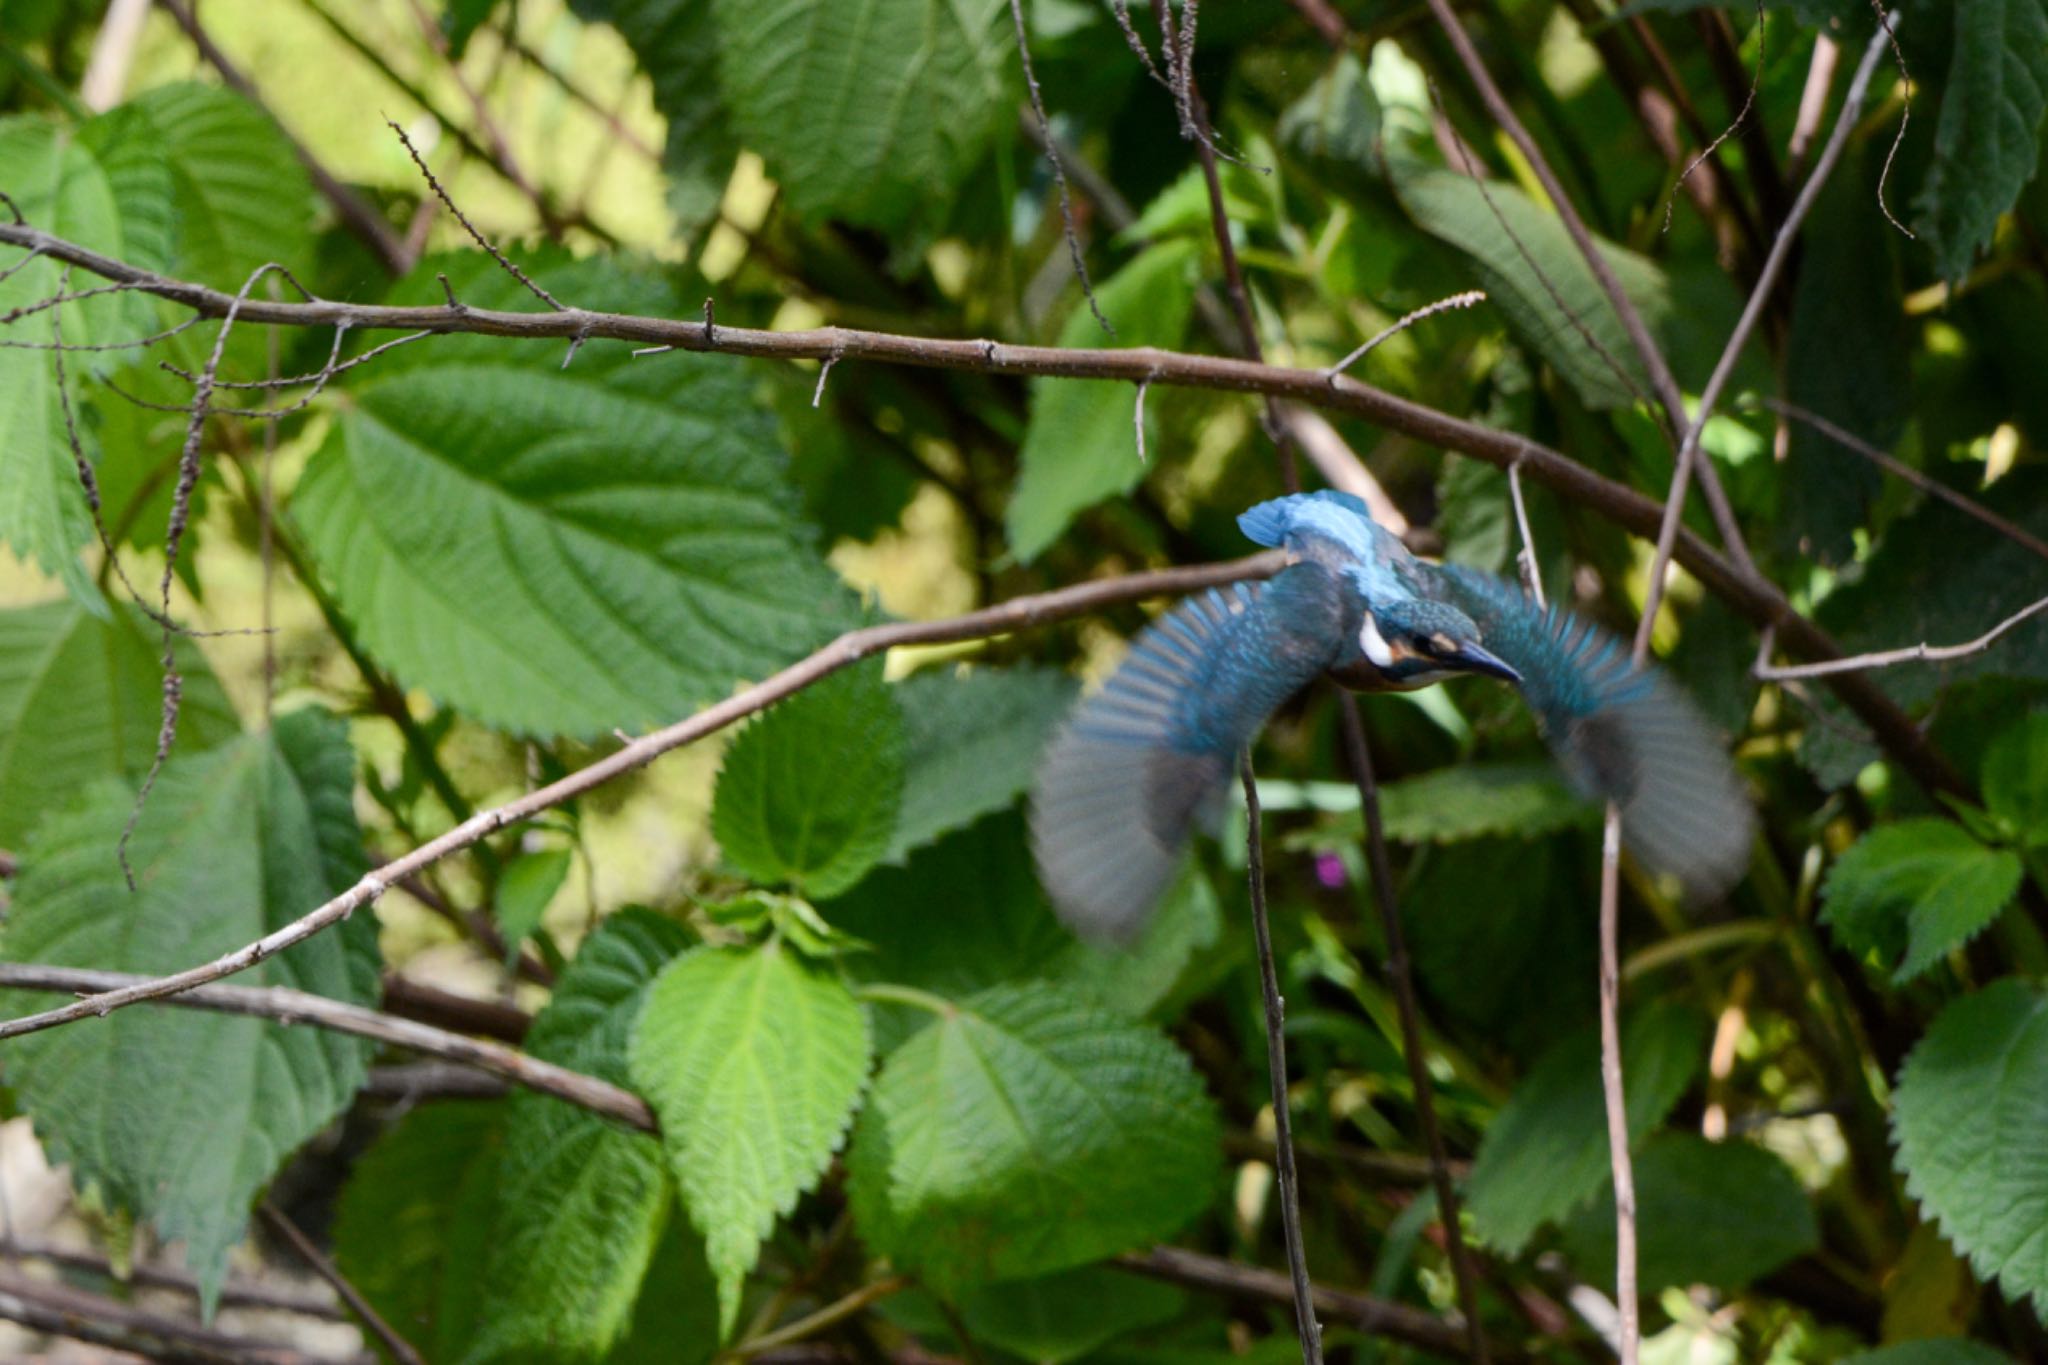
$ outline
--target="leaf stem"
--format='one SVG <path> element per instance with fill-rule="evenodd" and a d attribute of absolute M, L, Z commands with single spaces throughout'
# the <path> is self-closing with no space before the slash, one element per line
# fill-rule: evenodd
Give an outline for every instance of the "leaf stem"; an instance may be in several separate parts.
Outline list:
<path fill-rule="evenodd" d="M 919 1009 L 947 1019 L 957 1017 L 962 1011 L 957 1004 L 939 995 L 906 985 L 891 983 L 868 983 L 857 988 L 856 993 L 862 999 L 876 1002 L 900 1004 Z"/>

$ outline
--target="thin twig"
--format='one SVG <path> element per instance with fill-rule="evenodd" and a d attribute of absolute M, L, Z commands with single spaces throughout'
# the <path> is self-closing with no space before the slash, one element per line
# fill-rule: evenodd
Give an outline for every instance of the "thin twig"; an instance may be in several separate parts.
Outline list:
<path fill-rule="evenodd" d="M 1867 459 L 1885 471 L 1973 518 L 2039 557 L 2048 559 L 2048 543 L 1955 489 L 1932 478 L 1822 416 L 1800 406 L 1765 396 L 1759 401 L 1770 410 L 1809 426 L 1842 447 Z"/>
<path fill-rule="evenodd" d="M 1341 374 L 1388 339 L 1429 317 L 1445 311 L 1473 306 L 1486 300 L 1488 296 L 1484 290 L 1474 289 L 1455 294 L 1410 311 L 1375 334 L 1340 360 L 1329 367 L 1326 372 L 1332 379 Z"/>
<path fill-rule="evenodd" d="M 1619 896 L 1620 808 L 1612 800 L 1606 806 L 1603 829 L 1599 919 L 1599 965 L 1600 1067 L 1615 1207 L 1617 1333 L 1621 1365 L 1637 1365 L 1640 1352 L 1640 1310 L 1638 1286 L 1637 1207 L 1628 1129 L 1619 1019 L 1620 972 L 1618 942 Z"/>
<path fill-rule="evenodd" d="M 166 1266 L 134 1264 L 118 1269 L 108 1257 L 96 1253 L 34 1241 L 0 1241 L 0 1259 L 35 1260 L 133 1286 L 174 1291 L 196 1298 L 202 1292 L 197 1278 L 187 1271 Z M 326 1295 L 267 1283 L 231 1278 L 222 1285 L 218 1299 L 222 1306 L 260 1308 L 334 1321 L 345 1320 L 347 1314 Z"/>
<path fill-rule="evenodd" d="M 1247 835 L 1248 879 L 1266 1025 L 1271 1099 L 1274 1110 L 1276 1165 L 1284 1240 L 1289 1266 L 1296 1329 L 1305 1365 L 1322 1365 L 1321 1330 L 1316 1318 L 1300 1223 L 1298 1174 L 1295 1161 L 1284 1041 L 1284 1000 L 1280 994 L 1267 914 L 1260 806 L 1249 749 L 1240 756 L 1240 769 L 1248 816 Z"/>
<path fill-rule="evenodd" d="M 1540 611 L 1547 608 L 1547 604 L 1534 542 L 1529 523 L 1520 477 L 1520 463 L 1509 465 L 1508 472 L 1511 501 L 1520 540 L 1517 561 L 1522 582 Z"/>
<path fill-rule="evenodd" d="M 1379 802 L 1377 784 L 1356 695 L 1341 687 L 1338 691 L 1342 736 L 1359 797 L 1367 836 L 1368 871 L 1387 949 L 1385 974 L 1394 987 L 1406 1066 L 1431 1168 L 1431 1177 L 1465 1326 L 1467 1353 L 1472 1360 L 1487 1365 L 1491 1353 L 1478 1312 L 1477 1272 L 1463 1235 L 1459 1203 L 1437 1114 L 1423 1030 Z"/>
<path fill-rule="evenodd" d="M 899 645 L 955 642 L 984 638 L 1083 614 L 1109 604 L 1190 592 L 1205 587 L 1270 576 L 1289 562 L 1284 552 L 1271 551 L 1237 561 L 1127 575 L 1019 598 L 969 614 L 925 622 L 899 622 L 851 630 L 804 659 L 686 719 L 645 736 L 575 772 L 505 804 L 477 814 L 364 877 L 341 894 L 263 938 L 190 969 L 114 988 L 63 1007 L 0 1023 L 0 1041 L 170 995 L 247 970 L 377 901 L 395 882 L 485 838 L 595 788 L 662 755 L 730 725 L 863 658 Z"/>
<path fill-rule="evenodd" d="M 533 294 L 558 312 L 569 311 L 554 296 L 530 277 L 507 257 L 480 231 L 454 202 L 401 126 L 395 121 L 387 119 L 387 125 L 400 140 L 419 172 L 442 203 L 475 242 L 504 270 Z"/>
<path fill-rule="evenodd" d="M 1687 165 L 1666 197 L 1661 235 L 1668 234 L 1672 225 L 1673 210 L 1678 190 L 1705 161 L 1716 155 L 1720 147 L 1743 127 L 1754 105 L 1760 87 L 1765 55 L 1763 36 L 1768 28 L 1762 0 L 1757 0 L 1756 9 L 1758 40 L 1756 67 L 1742 103 L 1730 124 L 1725 128 Z"/>
<path fill-rule="evenodd" d="M 1150 374 L 1155 384 L 1261 394 L 1355 416 L 1416 440 L 1505 468 L 1519 457 L 1526 475 L 1641 537 L 1654 537 L 1663 522 L 1660 503 L 1528 438 L 1454 416 L 1345 376 L 1332 385 L 1322 371 L 1150 348 L 1068 348 L 937 338 L 835 327 L 777 332 L 720 325 L 715 349 L 726 354 L 821 361 L 829 357 L 992 373 L 1137 381 Z M 567 340 L 577 334 L 690 351 L 712 350 L 696 321 L 572 310 L 561 313 L 510 312 L 462 305 L 397 307 L 330 301 L 291 304 L 250 299 L 240 313 L 244 321 L 306 327 L 417 331 Z M 1797 613 L 1776 584 L 1720 555 L 1693 533 L 1680 528 L 1675 557 L 1703 586 L 1761 628 L 1775 625 L 1787 650 L 1808 659 L 1842 657 L 1845 651 L 1825 632 Z M 1928 789 L 1963 791 L 1961 778 L 1893 699 L 1857 674 L 1843 674 L 1829 684 L 1903 770 Z M 0 242 L 53 255 L 109 279 L 136 281 L 144 291 L 215 318 L 224 315 L 235 296 L 197 284 L 162 277 L 37 229 L 0 223 Z"/>
<path fill-rule="evenodd" d="M 1052 169 L 1056 185 L 1065 244 L 1090 311 L 1103 331 L 1113 336 L 1116 331 L 1101 309 L 1089 276 L 1078 236 L 1065 168 L 1056 142 L 1052 136 L 1050 122 L 1039 83 L 1031 59 L 1027 28 L 1021 0 L 1009 0 L 1018 50 L 1031 108 L 1042 134 L 1040 145 Z"/>
<path fill-rule="evenodd" d="M 278 1343 L 231 1334 L 59 1284 L 43 1283 L 18 1274 L 0 1272 L 0 1320 L 17 1322 L 35 1331 L 162 1361 L 212 1365 L 376 1365 L 375 1357 L 366 1353 L 341 1358 L 313 1356 Z"/>
<path fill-rule="evenodd" d="M 321 1279 L 328 1283 L 356 1317 L 401 1365 L 424 1365 L 422 1357 L 390 1324 L 297 1225 L 288 1218 L 272 1201 L 266 1198 L 259 1207 L 264 1220 Z"/>
<path fill-rule="evenodd" d="M 907 1276 L 892 1275 L 862 1285 L 838 1299 L 799 1319 L 730 1348 L 723 1356 L 735 1359 L 746 1359 L 807 1338 L 860 1312 L 873 1303 L 911 1287 L 914 1282 Z"/>
<path fill-rule="evenodd" d="M 1786 173 L 1795 183 L 1803 172 L 1805 160 L 1820 129 L 1842 50 L 1831 36 L 1822 31 L 1816 38 L 1792 131 L 1787 144 Z"/>
<path fill-rule="evenodd" d="M 1752 675 L 1765 682 L 1822 677 L 1840 673 L 1885 667 L 1900 663 L 1921 661 L 1938 662 L 1951 661 L 1983 652 L 2000 638 L 2021 624 L 2048 609 L 2048 597 L 2036 601 L 2014 613 L 1975 639 L 1954 645 L 1938 646 L 1925 643 L 1817 663 L 1785 667 L 1774 667 L 1759 663 Z"/>

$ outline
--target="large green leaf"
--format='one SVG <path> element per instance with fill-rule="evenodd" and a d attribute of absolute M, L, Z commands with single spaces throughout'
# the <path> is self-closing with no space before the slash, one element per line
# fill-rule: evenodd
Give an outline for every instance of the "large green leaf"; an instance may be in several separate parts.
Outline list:
<path fill-rule="evenodd" d="M 1934 252 L 1937 271 L 1948 280 L 1961 280 L 1978 251 L 1991 242 L 1999 216 L 2012 206 L 2024 184 L 2035 174 L 2039 152 L 2038 132 L 2048 100 L 2048 3 L 2043 0 L 1970 0 L 1954 7 L 1953 49 L 1935 137 L 1935 157 L 1915 203 L 1917 224 Z"/>
<path fill-rule="evenodd" d="M 337 1203 L 333 1240 L 339 1268 L 401 1336 L 435 1362 L 459 1360 L 481 1316 L 480 1287 L 502 1152 L 503 1103 L 459 1101 L 418 1107 L 383 1134 L 355 1165 Z"/>
<path fill-rule="evenodd" d="M 52 356 L 27 349 L 0 350 L 0 489 L 0 543 L 64 583 L 75 599 L 95 612 L 104 612 L 103 600 L 79 560 L 80 551 L 94 539 L 90 517 L 68 441 Z M 34 117 L 0 118 L 0 182 L 29 224 L 119 259 L 124 245 L 113 189 L 97 160 L 58 124 Z M 0 282 L 0 313 L 62 293 L 65 270 L 46 258 L 27 262 Z M 64 341 L 72 345 L 109 341 L 129 310 L 103 298 L 61 308 Z M 6 328 L 9 343 L 46 344 L 53 340 L 51 315 L 38 312 Z M 75 402 L 82 355 L 66 357 Z M 91 427 L 77 423 L 87 458 L 92 458 Z M 10 249 L 6 265 L 18 264 Z"/>
<path fill-rule="evenodd" d="M 162 695 L 161 647 L 154 630 L 131 610 L 115 611 L 106 619 L 89 613 L 72 599 L 0 611 L 0 847 L 17 847 L 47 811 L 75 800 L 80 792 L 102 777 L 140 778 L 155 754 Z M 195 642 L 181 638 L 175 646 L 184 687 L 175 755 L 187 755 L 213 746 L 239 732 L 236 716 Z"/>
<path fill-rule="evenodd" d="M 493 1308 L 476 1330 L 461 1359 L 474 1364 L 545 1349 L 556 1359 L 598 1359 L 623 1337 L 673 1204 L 658 1141 L 552 1097 L 520 1092 L 511 1099 L 503 1131 L 503 1154 L 494 1175 L 489 1246 L 484 1254 L 482 1288 Z M 613 916 L 583 945 L 525 1040 L 526 1051 L 541 1059 L 618 1084 L 626 1084 L 628 1043 L 652 980 L 689 940 L 680 925 L 645 911 L 629 910 Z"/>
<path fill-rule="evenodd" d="M 1874 141 L 1837 171 L 1819 199 L 1802 240 L 1813 245 L 1802 257 L 1786 349 L 1785 388 L 1788 399 L 1883 449 L 1892 446 L 1911 410 L 1911 352 L 1913 335 L 1903 304 L 1895 231 L 1873 207 L 1883 143 Z M 1789 424 L 1787 456 L 1779 471 L 1782 490 L 1781 542 L 1829 563 L 1845 562 L 1853 552 L 1853 532 L 1862 524 L 1882 483 L 1879 468 L 1802 421 Z"/>
<path fill-rule="evenodd" d="M 888 230 L 943 219 L 939 212 L 994 140 L 1015 118 L 1013 41 L 1007 0 L 713 0 L 723 84 L 734 124 L 746 145 L 760 153 L 798 213 L 810 218 L 835 217 Z"/>
<path fill-rule="evenodd" d="M 1134 487 L 1146 471 L 1139 459 L 1133 423 L 1136 389 L 1124 382 L 1059 379 L 1034 381 L 1030 421 L 1019 456 L 1020 474 L 1005 515 L 1011 548 L 1020 560 L 1031 561 L 1051 545 L 1080 510 Z M 1061 331 L 1063 346 L 1148 345 L 1172 348 L 1181 344 L 1192 310 L 1195 249 L 1187 241 L 1153 245 L 1095 289 L 1098 305 L 1117 331 L 1113 339 L 1105 335 L 1086 304 L 1077 304 Z M 1147 433 L 1153 433 L 1152 414 L 1147 413 Z"/>
<path fill-rule="evenodd" d="M 368 648 L 406 680 L 492 724 L 522 732 L 587 735 L 670 720 L 817 645 L 850 617 L 850 598 L 819 562 L 792 514 L 772 422 L 753 400 L 750 375 L 728 358 L 669 355 L 633 362 L 624 346 L 587 345 L 565 371 L 560 350 L 471 338 L 413 348 L 372 367 L 301 481 L 291 508 Z M 680 306 L 662 282 L 595 262 L 540 272 L 557 295 L 591 307 L 662 314 Z M 519 307 L 531 302 L 486 259 L 429 262 L 401 293 L 407 301 L 439 296 L 432 272 L 445 269 L 463 300 L 478 306 Z"/>
<path fill-rule="evenodd" d="M 904 718 L 876 667 L 842 670 L 781 703 L 744 730 L 726 754 L 714 796 L 711 827 L 727 859 L 758 883 L 792 883 L 813 897 L 829 897 L 853 886 L 887 852 L 896 829 L 904 782 Z"/>
<path fill-rule="evenodd" d="M 572 8 L 582 19 L 610 22 L 631 48 L 653 85 L 655 104 L 668 123 L 663 165 L 669 180 L 669 201 L 683 227 L 692 232 L 715 216 L 737 152 L 718 82 L 718 35 L 713 21 L 712 0 L 572 0 Z"/>
<path fill-rule="evenodd" d="M 1650 1138 L 1636 1155 L 1634 1166 L 1640 1236 L 1639 1283 L 1646 1292 L 1701 1283 L 1734 1290 L 1817 1246 L 1818 1232 L 1812 1208 L 1794 1173 L 1776 1155 L 1746 1142 L 1711 1142 L 1693 1133 L 1669 1132 Z M 1572 1217 L 1564 1229 L 1565 1247 L 1588 1282 L 1611 1283 L 1614 1275 L 1615 1213 L 1611 1186 Z"/>
<path fill-rule="evenodd" d="M 1872 956 L 1893 971 L 1894 982 L 1909 981 L 1967 942 L 1996 919 L 2017 890 L 2023 869 L 2015 852 L 1987 848 L 1960 826 L 1944 819 L 1910 819 L 1871 830 L 1836 862 L 1825 884 L 1823 917 L 1844 949 L 1859 956 Z"/>
<path fill-rule="evenodd" d="M 2035 1297 L 2037 1305 L 2048 1288 L 2048 1152 L 2039 1137 L 2048 1127 L 2048 1000 L 2030 984 L 2009 977 L 1948 1005 L 1902 1066 L 1893 1099 L 1893 1133 L 1909 1189 L 1983 1279 L 1997 1278 L 2009 1298 Z"/>
<path fill-rule="evenodd" d="M 1600 1189 L 1610 1172 L 1597 1031 L 1588 1029 L 1554 1046 L 1537 1062 L 1485 1133 L 1468 1184 L 1469 1208 L 1480 1236 L 1506 1256 L 1518 1255 L 1541 1226 L 1562 1219 Z M 1687 1007 L 1660 1000 L 1635 1012 L 1624 1022 L 1622 1046 L 1629 1131 L 1633 1143 L 1658 1124 L 1691 1084 L 1706 1044 L 1705 1019 Z"/>
<path fill-rule="evenodd" d="M 844 983 L 775 939 L 758 948 L 705 948 L 678 959 L 662 972 L 650 991 L 630 1049 L 631 1074 L 662 1120 L 662 1141 L 693 1223 L 705 1236 L 707 1259 L 717 1279 L 721 1334 L 730 1330 L 737 1314 L 740 1289 L 774 1223 L 817 1178 L 841 1143 L 867 1074 L 870 1052 L 866 1014 Z"/>
<path fill-rule="evenodd" d="M 896 686 L 906 737 L 903 801 L 888 861 L 899 861 L 909 852 L 1009 804 L 1030 785 L 1048 732 L 1074 698 L 1074 684 L 1065 674 L 1049 670 L 1022 668 L 1005 670 L 980 669 L 959 673 L 937 668 L 920 673 Z"/>
<path fill-rule="evenodd" d="M 81 809 L 46 821 L 30 845 L 2 947 L 10 960 L 157 974 L 205 961 L 282 927 L 350 885 L 362 867 L 361 838 L 352 810 L 353 756 L 341 721 L 304 710 L 280 719 L 274 730 L 171 762 L 162 774 L 129 848 L 139 889 L 129 892 L 114 853 L 134 797 L 124 785 L 104 783 Z M 7 1079 L 56 1156 L 71 1163 L 75 1181 L 98 1183 L 120 1204 L 148 1218 L 165 1240 L 182 1240 L 210 1305 L 253 1199 L 291 1152 L 343 1110 L 363 1076 L 369 1044 L 341 1034 L 194 1011 L 131 1009 L 100 1020 L 28 1035 L 6 1050 Z M 374 1003 L 378 982 L 374 919 L 365 914 L 244 972 L 244 984 L 290 986 L 354 1003 Z M 10 995 L 0 1003 L 11 1015 L 49 1006 L 50 997 Z"/>
<path fill-rule="evenodd" d="M 1208 1203 L 1219 1167 L 1216 1109 L 1186 1058 L 1154 1029 L 1125 1020 L 1047 982 L 993 988 L 948 1010 L 896 1051 L 886 1062 L 849 1154 L 850 1192 L 859 1231 L 870 1246 L 917 1270 L 937 1287 L 1030 1277 L 1083 1264 L 1173 1232 Z"/>

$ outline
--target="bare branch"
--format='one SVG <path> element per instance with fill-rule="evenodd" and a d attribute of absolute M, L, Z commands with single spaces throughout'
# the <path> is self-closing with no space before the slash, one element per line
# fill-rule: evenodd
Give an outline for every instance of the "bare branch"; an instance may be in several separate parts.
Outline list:
<path fill-rule="evenodd" d="M 196 1298 L 201 1293 L 197 1279 L 188 1272 L 170 1267 L 136 1263 L 119 1270 L 106 1256 L 39 1242 L 0 1239 L 0 1259 L 40 1261 L 131 1285 L 179 1292 Z M 345 1312 L 325 1295 L 231 1277 L 221 1288 L 219 1299 L 222 1306 L 262 1308 L 336 1321 L 345 1320 Z"/>
<path fill-rule="evenodd" d="M 387 119 L 387 125 L 399 139 L 421 175 L 442 203 L 470 236 L 498 265 L 538 298 L 560 313 L 568 311 L 553 295 L 533 280 L 482 234 L 452 199 L 428 166 L 409 137 L 397 122 Z"/>
<path fill-rule="evenodd" d="M 1066 348 L 925 337 L 834 327 L 782 332 L 719 326 L 716 350 L 726 353 L 794 360 L 856 359 L 903 365 L 1022 375 L 1137 381 L 1150 374 L 1155 384 L 1261 394 L 1361 417 L 1374 425 L 1505 468 L 1519 458 L 1525 474 L 1562 496 L 1591 508 L 1638 536 L 1656 536 L 1662 521 L 1661 504 L 1545 445 L 1442 412 L 1344 376 L 1333 385 L 1321 371 L 1269 365 L 1234 357 L 1192 354 L 1149 348 Z M 290 303 L 252 299 L 240 310 L 243 321 L 309 327 L 415 331 L 567 340 L 582 330 L 592 337 L 695 351 L 712 350 L 697 322 L 572 309 L 561 313 L 519 313 L 471 307 L 456 301 L 445 307 L 393 307 L 333 301 Z M 1843 651 L 1760 574 L 1731 562 L 1681 526 L 1673 555 L 1702 585 L 1760 627 L 1776 626 L 1786 648 L 1809 660 L 1842 657 Z M 1853 673 L 1829 683 L 1906 771 L 1928 788 L 1961 791 L 1961 780 L 1906 714 L 1882 691 Z M 0 243 L 45 252 L 109 279 L 137 281 L 142 290 L 210 316 L 224 316 L 234 295 L 154 274 L 33 228 L 0 224 Z"/>
<path fill-rule="evenodd" d="M 1661 236 L 1671 230 L 1673 210 L 1678 190 L 1706 160 L 1716 155 L 1720 147 L 1743 127 L 1755 103 L 1763 71 L 1765 51 L 1762 38 L 1768 24 L 1762 0 L 1756 0 L 1756 15 L 1759 39 L 1756 67 L 1742 103 L 1733 120 L 1687 165 L 1666 197 Z"/>
<path fill-rule="evenodd" d="M 1598 931 L 1600 945 L 1599 986 L 1600 1066 L 1615 1206 L 1617 1335 L 1621 1365 L 1636 1365 L 1640 1352 L 1636 1195 L 1629 1141 L 1619 1020 L 1620 967 L 1618 954 L 1620 815 L 1618 803 L 1608 802 L 1604 817 Z"/>
<path fill-rule="evenodd" d="M 1540 610 L 1547 606 L 1538 560 L 1528 518 L 1520 477 L 1520 465 L 1517 461 L 1508 467 L 1511 501 L 1520 540 L 1517 556 L 1518 569 L 1524 586 Z"/>
<path fill-rule="evenodd" d="M 366 1353 L 344 1358 L 312 1356 L 277 1343 L 238 1336 L 138 1308 L 107 1297 L 0 1271 L 0 1319 L 21 1323 L 32 1330 L 163 1361 L 218 1365 L 345 1365 L 376 1365 L 375 1357 Z"/>
<path fill-rule="evenodd" d="M 1067 177 L 1058 146 L 1054 138 L 1042 93 L 1031 59 L 1027 28 L 1021 0 L 1009 0 L 1021 66 L 1025 79 L 1031 108 L 1042 135 L 1040 145 L 1052 169 L 1057 190 L 1065 244 L 1091 313 L 1103 331 L 1113 336 L 1116 331 L 1102 312 L 1089 276 L 1077 233 Z"/>
<path fill-rule="evenodd" d="M 2048 598 L 2043 598 L 2019 610 L 1973 640 L 1950 646 L 1922 644 L 1816 663 L 1781 668 L 1759 663 L 1752 675 L 1763 681 L 1780 681 L 1828 676 L 1846 672 L 1874 669 L 1907 662 L 1944 662 L 1967 657 L 1985 651 L 2000 638 L 2021 624 L 2048 609 Z"/>
<path fill-rule="evenodd" d="M 1284 1239 L 1289 1265 L 1296 1329 L 1305 1365 L 1322 1365 L 1321 1329 L 1316 1318 L 1301 1229 L 1298 1175 L 1293 1144 L 1291 1109 L 1285 1059 L 1284 1001 L 1280 995 L 1268 921 L 1262 839 L 1262 814 L 1249 749 L 1240 755 L 1240 773 L 1247 809 L 1247 852 L 1248 878 L 1266 1026 L 1271 1100 L 1274 1114 L 1276 1165 Z"/>
<path fill-rule="evenodd" d="M 1771 410 L 1809 426 L 1844 448 L 1865 458 L 1889 473 L 1971 517 L 2040 557 L 2048 560 L 2048 543 L 1958 491 L 1932 478 L 1818 414 L 1788 402 L 1766 397 L 1760 401 Z"/>
<path fill-rule="evenodd" d="M 1388 339 L 1427 318 L 1445 311 L 1470 307 L 1486 300 L 1488 296 L 1484 290 L 1475 289 L 1454 294 L 1411 311 L 1385 327 L 1325 371 L 1333 380 Z"/>
<path fill-rule="evenodd" d="M 332 1287 L 354 1315 L 401 1365 L 424 1365 L 421 1356 L 384 1318 L 321 1250 L 267 1197 L 259 1208 L 264 1220 L 318 1276 Z"/>
<path fill-rule="evenodd" d="M 578 771 L 498 807 L 481 812 L 365 877 L 340 895 L 258 940 L 191 969 L 110 989 L 65 1006 L 0 1024 L 0 1041 L 187 990 L 248 969 L 306 939 L 379 899 L 390 885 L 502 829 L 521 822 L 761 710 L 841 668 L 898 645 L 942 643 L 984 638 L 1088 613 L 1104 605 L 1192 591 L 1198 588 L 1269 576 L 1289 562 L 1284 552 L 1271 551 L 1226 563 L 1134 574 L 1023 597 L 962 616 L 922 622 L 897 622 L 850 631 L 799 662 L 682 721 L 641 738 Z"/>

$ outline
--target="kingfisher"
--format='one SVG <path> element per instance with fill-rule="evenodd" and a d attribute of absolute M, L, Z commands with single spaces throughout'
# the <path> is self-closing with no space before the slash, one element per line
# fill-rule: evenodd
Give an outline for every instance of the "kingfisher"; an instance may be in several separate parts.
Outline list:
<path fill-rule="evenodd" d="M 1690 899 L 1716 897 L 1740 876 L 1752 841 L 1753 813 L 1725 752 L 1693 703 L 1658 668 L 1633 666 L 1627 647 L 1597 627 L 1554 606 L 1541 610 L 1513 583 L 1467 567 L 1419 560 L 1351 494 L 1326 491 L 1268 500 L 1241 514 L 1237 524 L 1253 542 L 1287 551 L 1292 562 L 1267 582 L 1213 590 L 1185 601 L 1142 633 L 1106 685 L 1078 703 L 1040 761 L 1031 802 L 1031 835 L 1040 877 L 1062 919 L 1083 939 L 1126 943 L 1141 930 L 1174 874 L 1193 828 L 1218 818 L 1236 759 L 1283 701 L 1322 674 L 1360 692 L 1407 691 L 1471 673 L 1499 679 L 1518 688 L 1566 775 L 1583 794 L 1620 803 L 1624 841 L 1645 868 L 1677 877 Z"/>

